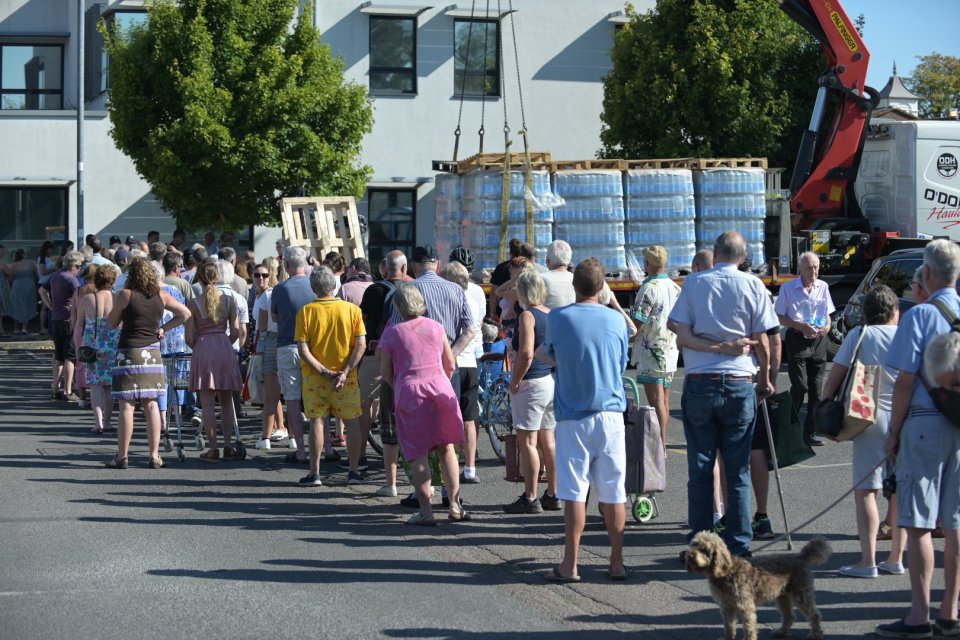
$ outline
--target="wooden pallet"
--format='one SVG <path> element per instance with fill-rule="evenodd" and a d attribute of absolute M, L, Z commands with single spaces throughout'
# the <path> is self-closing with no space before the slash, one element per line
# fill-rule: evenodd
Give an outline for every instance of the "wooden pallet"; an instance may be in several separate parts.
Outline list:
<path fill-rule="evenodd" d="M 624 161 L 627 169 L 675 169 L 679 168 L 690 169 L 735 168 L 767 168 L 768 164 L 767 157 L 759 158 L 683 158 L 661 159 L 640 159 Z"/>
<path fill-rule="evenodd" d="M 503 170 L 506 153 L 492 153 L 476 154 L 459 161 L 433 161 L 432 166 L 434 171 L 463 174 L 478 170 Z M 549 164 L 552 158 L 550 152 L 530 152 L 531 162 L 535 169 L 540 170 L 549 169 Z M 516 170 L 524 169 L 525 164 L 525 156 L 523 152 L 515 152 L 510 154 L 509 169 Z"/>
<path fill-rule="evenodd" d="M 672 158 L 670 159 L 632 159 L 624 161 L 626 169 L 634 170 L 651 169 L 689 169 L 694 158 Z"/>
<path fill-rule="evenodd" d="M 284 240 L 289 246 L 301 246 L 318 261 L 322 261 L 325 255 L 332 251 L 337 251 L 349 262 L 355 258 L 364 258 L 365 254 L 355 199 L 351 196 L 337 196 L 333 197 L 299 197 L 283 198 L 281 202 Z"/>
<path fill-rule="evenodd" d="M 574 160 L 552 161 L 549 163 L 551 172 L 565 170 L 623 170 L 627 168 L 627 161 L 620 159 L 589 159 L 585 160 Z"/>

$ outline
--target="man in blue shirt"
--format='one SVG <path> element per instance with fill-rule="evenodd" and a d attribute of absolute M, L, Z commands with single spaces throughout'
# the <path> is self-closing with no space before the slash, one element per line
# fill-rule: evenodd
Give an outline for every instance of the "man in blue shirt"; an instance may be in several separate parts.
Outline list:
<path fill-rule="evenodd" d="M 957 621 L 960 590 L 960 439 L 960 430 L 938 411 L 924 385 L 936 386 L 936 381 L 921 378 L 924 354 L 933 337 L 951 331 L 947 315 L 960 316 L 960 298 L 955 287 L 960 271 L 960 247 L 948 240 L 934 240 L 924 250 L 923 288 L 931 294 L 927 302 L 911 308 L 902 317 L 886 358 L 886 365 L 899 371 L 894 386 L 889 435 L 885 447 L 886 453 L 896 455 L 897 499 L 897 525 L 906 530 L 911 590 L 911 607 L 906 617 L 891 623 L 878 625 L 874 632 L 885 637 L 908 638 L 930 638 L 933 632 L 930 622 L 930 591 L 935 562 L 931 533 L 940 519 L 944 532 L 944 593 L 935 624 L 943 635 L 957 635 L 960 625 Z"/>
<path fill-rule="evenodd" d="M 622 554 L 625 520 L 625 479 L 626 463 L 623 412 L 627 409 L 622 377 L 627 365 L 628 331 L 621 314 L 599 303 L 599 295 L 603 287 L 604 268 L 596 258 L 587 258 L 575 268 L 573 280 L 577 303 L 554 310 L 549 314 L 546 340 L 538 351 L 538 357 L 555 365 L 556 456 L 558 479 L 557 497 L 564 501 L 565 547 L 563 559 L 545 578 L 551 582 L 579 582 L 578 561 L 580 540 L 585 522 L 587 494 L 591 483 L 595 486 L 603 511 L 611 547 L 609 574 L 611 579 L 626 579 Z"/>
<path fill-rule="evenodd" d="M 302 396 L 302 375 L 297 344 L 295 340 L 296 317 L 301 308 L 314 301 L 317 297 L 310 284 L 309 274 L 311 270 L 307 263 L 306 251 L 301 247 L 291 246 L 284 249 L 283 268 L 291 276 L 275 287 L 271 296 L 271 315 L 277 324 L 277 370 L 282 394 L 287 406 L 287 423 L 292 434 L 291 444 L 295 444 L 296 451 L 286 456 L 286 461 L 296 464 L 307 464 L 308 460 L 303 437 Z"/>
<path fill-rule="evenodd" d="M 688 519 L 693 533 L 713 529 L 713 469 L 718 449 L 724 460 L 728 498 L 724 536 L 732 554 L 747 557 L 752 536 L 750 513 L 750 461 L 757 402 L 774 393 L 769 368 L 769 347 L 766 332 L 778 324 L 769 296 L 758 278 L 737 269 L 746 257 L 746 243 L 739 233 L 729 230 L 718 237 L 714 249 L 716 268 L 687 277 L 669 319 L 676 327 L 678 343 L 682 348 L 686 373 L 682 400 L 682 412 L 688 459 Z M 698 350 L 695 346 L 702 340 L 716 343 L 735 342 L 746 338 L 754 340 L 753 350 L 734 355 L 717 350 Z M 756 390 L 752 379 L 757 374 Z"/>

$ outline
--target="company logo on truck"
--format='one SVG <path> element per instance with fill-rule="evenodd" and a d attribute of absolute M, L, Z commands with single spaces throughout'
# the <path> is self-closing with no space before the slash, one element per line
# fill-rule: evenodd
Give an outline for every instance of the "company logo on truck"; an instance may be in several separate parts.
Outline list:
<path fill-rule="evenodd" d="M 957 157 L 950 153 L 942 153 L 937 160 L 937 170 L 944 178 L 950 178 L 956 175 L 958 170 L 958 162 Z"/>
<path fill-rule="evenodd" d="M 848 48 L 851 52 L 855 52 L 858 48 L 856 41 L 851 34 L 839 13 L 835 11 L 830 13 L 830 18 L 840 34 Z"/>
<path fill-rule="evenodd" d="M 932 189 L 928 188 L 924 190 L 924 199 L 942 206 L 937 207 L 933 207 L 927 219 L 939 221 L 943 228 L 947 229 L 955 226 L 960 225 L 960 197 L 954 194 L 950 194 Z M 956 172 L 956 164 L 954 164 L 954 172 Z"/>

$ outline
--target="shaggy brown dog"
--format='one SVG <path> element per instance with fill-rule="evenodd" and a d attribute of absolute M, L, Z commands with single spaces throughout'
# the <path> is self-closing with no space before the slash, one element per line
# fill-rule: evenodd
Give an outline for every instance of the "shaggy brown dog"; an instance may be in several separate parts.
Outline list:
<path fill-rule="evenodd" d="M 758 557 L 750 561 L 732 556 L 723 540 L 714 533 L 703 531 L 695 536 L 685 554 L 686 570 L 705 573 L 708 577 L 713 598 L 720 606 L 724 620 L 725 640 L 734 640 L 736 633 L 736 617 L 739 612 L 744 629 L 745 640 L 757 640 L 756 606 L 776 600 L 782 616 L 782 627 L 773 637 L 787 637 L 794 621 L 793 609 L 796 605 L 811 624 L 811 639 L 820 640 L 823 636 L 820 615 L 816 607 L 813 577 L 808 566 L 822 564 L 829 556 L 832 550 L 823 538 L 815 537 L 796 554 L 787 554 Z"/>

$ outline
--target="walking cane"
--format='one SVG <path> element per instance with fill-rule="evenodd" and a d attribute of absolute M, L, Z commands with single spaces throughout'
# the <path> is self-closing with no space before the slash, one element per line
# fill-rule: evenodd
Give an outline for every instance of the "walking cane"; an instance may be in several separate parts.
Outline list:
<path fill-rule="evenodd" d="M 764 418 L 769 448 L 774 470 L 775 476 L 784 524 L 788 550 L 793 550 L 793 548 L 787 516 L 784 501 L 778 463 L 766 399 L 759 403 Z"/>

